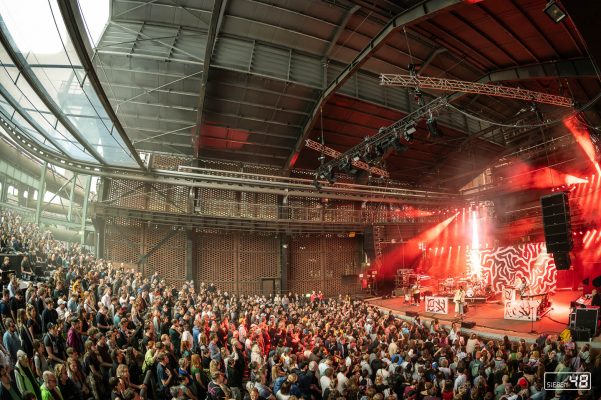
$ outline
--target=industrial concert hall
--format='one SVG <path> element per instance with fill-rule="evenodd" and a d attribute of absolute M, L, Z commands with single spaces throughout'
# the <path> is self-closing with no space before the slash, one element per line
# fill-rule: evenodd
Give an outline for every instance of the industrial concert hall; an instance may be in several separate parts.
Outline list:
<path fill-rule="evenodd" d="M 481 400 L 601 400 L 601 2 L 597 0 L 0 0 L 0 400 L 173 400 Z"/>

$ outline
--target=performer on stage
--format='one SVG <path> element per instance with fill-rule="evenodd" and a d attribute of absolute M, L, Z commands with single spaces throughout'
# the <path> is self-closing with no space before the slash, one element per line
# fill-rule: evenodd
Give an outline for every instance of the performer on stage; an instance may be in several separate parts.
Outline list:
<path fill-rule="evenodd" d="M 419 281 L 416 281 L 412 287 L 412 289 L 413 301 L 415 305 L 419 305 L 420 303 L 420 290 Z"/>
<path fill-rule="evenodd" d="M 525 276 L 524 278 L 523 276 L 518 284 L 517 283 L 516 289 L 519 293 L 520 294 L 520 298 L 522 298 L 526 295 L 528 286 L 527 283 Z"/>
<path fill-rule="evenodd" d="M 453 300 L 455 303 L 455 312 L 457 316 L 460 316 L 464 314 L 465 295 L 465 291 L 463 286 L 460 286 L 460 288 L 456 290 Z"/>

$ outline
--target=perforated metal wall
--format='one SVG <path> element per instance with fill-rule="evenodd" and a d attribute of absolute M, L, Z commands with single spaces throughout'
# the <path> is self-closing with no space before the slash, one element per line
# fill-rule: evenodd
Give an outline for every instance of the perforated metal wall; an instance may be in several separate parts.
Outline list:
<path fill-rule="evenodd" d="M 290 207 L 290 219 L 296 220 L 311 221 L 323 221 L 323 204 L 319 198 L 291 198 L 287 201 Z"/>
<path fill-rule="evenodd" d="M 360 262 L 361 256 L 359 238 L 340 237 L 333 235 L 326 235 L 317 237 L 293 237 L 291 241 L 291 260 L 288 272 L 288 286 L 290 291 L 301 294 L 309 293 L 313 290 L 322 290 L 326 296 L 331 296 L 348 293 L 354 289 L 342 283 L 342 275 L 358 274 L 360 270 Z"/>
<path fill-rule="evenodd" d="M 139 221 L 120 218 L 108 218 L 105 227 L 105 258 L 115 263 L 130 263 L 137 264 L 139 258 L 142 250 L 141 243 L 142 238 L 141 233 L 142 232 L 141 225 Z"/>
<path fill-rule="evenodd" d="M 164 242 L 147 258 L 147 270 L 150 272 L 158 271 L 159 275 L 169 283 L 179 284 L 185 282 L 186 272 L 185 266 L 186 262 L 185 247 L 186 237 L 184 231 L 178 231 L 174 233 L 171 228 L 151 226 L 145 228 L 145 250 L 144 254 L 146 254 L 157 245 L 163 241 L 168 235 L 175 233 L 165 242 Z"/>
<path fill-rule="evenodd" d="M 167 169 L 176 170 L 178 166 L 183 165 L 190 166 L 194 160 L 193 158 L 185 157 L 179 157 L 167 155 L 155 154 L 154 153 L 152 161 L 152 167 L 156 169 Z"/>
<path fill-rule="evenodd" d="M 107 195 L 103 203 L 118 207 L 138 209 L 145 209 L 147 201 L 146 190 L 146 184 L 131 180 L 113 179 L 108 179 L 106 184 L 108 185 Z"/>
<path fill-rule="evenodd" d="M 252 193 L 242 192 L 240 195 L 240 217 L 250 218 L 267 219 L 273 220 L 278 218 L 278 214 L 277 195 L 273 194 L 259 193 Z"/>
<path fill-rule="evenodd" d="M 186 213 L 189 195 L 189 188 L 182 186 L 178 186 L 162 184 L 150 184 L 148 207 L 149 210 L 158 211 L 162 211 L 178 213 Z"/>
<path fill-rule="evenodd" d="M 209 283 L 213 283 L 220 289 L 230 292 L 236 292 L 235 257 L 236 241 L 232 234 L 203 233 L 197 233 L 195 238 L 196 258 L 194 272 L 197 285 L 202 282 Z"/>
<path fill-rule="evenodd" d="M 253 235 L 234 233 L 216 233 L 198 232 L 194 240 L 196 249 L 194 264 L 195 281 L 199 282 L 212 282 L 221 290 L 237 293 L 254 294 L 261 292 L 261 278 L 279 278 L 279 239 L 272 235 Z"/>
<path fill-rule="evenodd" d="M 254 294 L 261 292 L 261 278 L 279 278 L 280 263 L 279 240 L 276 236 L 272 235 L 263 236 L 259 235 L 246 235 L 242 234 L 238 236 L 239 238 L 239 254 L 238 277 L 239 285 L 238 289 L 239 293 Z"/>
<path fill-rule="evenodd" d="M 195 212 L 202 215 L 206 215 L 230 217 L 234 217 L 239 216 L 239 205 L 237 199 L 237 193 L 233 191 L 219 189 L 201 188 L 200 191 L 199 199 L 196 204 Z"/>

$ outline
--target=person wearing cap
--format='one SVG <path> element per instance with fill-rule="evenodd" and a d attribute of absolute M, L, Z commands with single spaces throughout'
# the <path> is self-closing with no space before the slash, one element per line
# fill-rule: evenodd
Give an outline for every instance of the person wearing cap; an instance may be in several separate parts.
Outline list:
<path fill-rule="evenodd" d="M 66 306 L 66 302 L 64 299 L 60 298 L 57 300 L 57 304 L 58 306 L 56 310 L 56 311 L 58 315 L 58 319 L 64 319 L 67 310 Z"/>
<path fill-rule="evenodd" d="M 17 361 L 15 365 L 14 372 L 15 377 L 16 385 L 20 393 L 22 394 L 27 391 L 34 393 L 38 399 L 41 398 L 41 393 L 35 376 L 31 368 L 29 363 L 29 359 L 27 355 L 24 351 L 20 350 L 17 353 Z"/>

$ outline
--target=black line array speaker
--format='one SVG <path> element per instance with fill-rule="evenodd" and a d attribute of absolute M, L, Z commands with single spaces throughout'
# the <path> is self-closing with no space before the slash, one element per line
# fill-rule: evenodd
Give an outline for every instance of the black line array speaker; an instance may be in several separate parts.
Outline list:
<path fill-rule="evenodd" d="M 375 261 L 376 256 L 375 249 L 374 241 L 373 226 L 370 226 L 365 229 L 363 239 L 363 245 L 364 251 L 372 262 Z"/>
<path fill-rule="evenodd" d="M 541 203 L 545 240 L 548 253 L 566 253 L 572 250 L 573 245 L 571 231 L 570 211 L 567 193 L 562 192 L 541 197 Z"/>
<path fill-rule="evenodd" d="M 554 252 L 553 255 L 554 262 L 557 270 L 569 270 L 571 265 L 571 261 L 570 254 L 567 252 Z"/>

